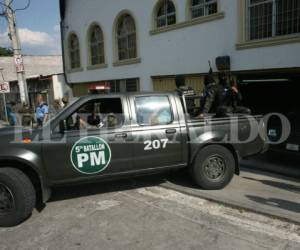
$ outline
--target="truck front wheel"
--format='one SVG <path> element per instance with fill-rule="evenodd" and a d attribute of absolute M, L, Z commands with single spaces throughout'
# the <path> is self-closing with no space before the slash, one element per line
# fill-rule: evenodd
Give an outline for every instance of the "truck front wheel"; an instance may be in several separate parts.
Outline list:
<path fill-rule="evenodd" d="M 35 192 L 34 187 L 29 178 L 21 171 L 17 169 L 11 168 L 0 168 L 0 227 L 8 227 L 15 226 L 19 224 L 23 221 L 30 216 L 35 206 L 36 200 L 36 196 Z"/>
<path fill-rule="evenodd" d="M 218 190 L 222 189 L 228 185 L 232 179 L 234 175 L 235 171 L 235 161 L 233 156 L 231 152 L 226 148 L 222 146 L 218 145 L 211 145 L 202 149 L 198 154 L 192 166 L 191 172 L 194 179 L 197 185 L 204 189 L 209 190 Z"/>

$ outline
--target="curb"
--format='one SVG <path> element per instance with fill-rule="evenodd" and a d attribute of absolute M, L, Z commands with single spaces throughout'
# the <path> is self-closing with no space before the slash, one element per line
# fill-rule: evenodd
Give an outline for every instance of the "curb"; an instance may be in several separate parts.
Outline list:
<path fill-rule="evenodd" d="M 254 206 L 251 206 L 231 200 L 225 199 L 218 197 L 215 196 L 211 194 L 207 194 L 199 191 L 189 190 L 183 187 L 178 186 L 169 182 L 167 182 L 160 185 L 161 187 L 175 191 L 198 198 L 200 198 L 213 202 L 221 204 L 225 206 L 230 207 L 236 209 L 241 209 L 250 212 L 258 213 L 259 214 L 276 219 L 290 223 L 300 226 L 300 221 L 297 221 L 291 216 L 286 215 L 280 212 L 281 213 L 275 213 L 271 210 L 266 208 L 264 209 L 258 208 Z"/>

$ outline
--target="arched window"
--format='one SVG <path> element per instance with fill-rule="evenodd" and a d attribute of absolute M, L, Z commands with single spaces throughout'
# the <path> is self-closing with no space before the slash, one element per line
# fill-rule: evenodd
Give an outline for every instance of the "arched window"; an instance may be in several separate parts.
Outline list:
<path fill-rule="evenodd" d="M 195 18 L 203 16 L 205 16 L 217 13 L 218 11 L 218 0 L 190 0 L 191 6 L 190 5 L 191 13 L 191 18 Z"/>
<path fill-rule="evenodd" d="M 104 46 L 104 38 L 102 30 L 98 25 L 95 25 L 91 27 L 89 35 L 89 39 L 90 59 L 90 64 L 93 65 L 98 65 L 103 64 L 105 63 Z"/>
<path fill-rule="evenodd" d="M 137 51 L 136 32 L 136 28 L 134 19 L 128 14 L 124 14 L 119 20 L 117 26 L 117 36 L 118 54 L 118 58 L 120 61 L 123 60 L 135 58 L 137 57 Z"/>
<path fill-rule="evenodd" d="M 71 34 L 69 38 L 69 42 L 68 47 L 69 47 L 70 65 L 71 69 L 76 69 L 81 67 L 80 56 L 80 51 L 79 40 L 76 34 Z"/>
<path fill-rule="evenodd" d="M 176 9 L 174 3 L 170 0 L 162 0 L 158 8 L 156 20 L 157 24 L 157 28 L 158 28 L 171 25 L 176 24 Z"/>

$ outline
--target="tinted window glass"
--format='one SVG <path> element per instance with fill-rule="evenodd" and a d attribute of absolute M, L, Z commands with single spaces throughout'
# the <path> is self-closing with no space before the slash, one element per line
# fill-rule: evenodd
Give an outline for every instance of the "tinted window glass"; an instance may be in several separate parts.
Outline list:
<path fill-rule="evenodd" d="M 88 102 L 82 106 L 71 115 L 65 119 L 65 129 L 69 131 L 75 130 L 96 129 L 112 129 L 120 127 L 123 125 L 124 119 L 122 108 L 121 100 L 118 98 L 108 98 L 104 99 L 95 100 Z"/>
<path fill-rule="evenodd" d="M 165 125 L 169 124 L 173 122 L 173 116 L 171 106 L 169 100 L 167 96 L 149 96 L 145 97 L 137 97 L 136 99 L 136 103 L 137 121 L 139 125 L 148 126 Z"/>

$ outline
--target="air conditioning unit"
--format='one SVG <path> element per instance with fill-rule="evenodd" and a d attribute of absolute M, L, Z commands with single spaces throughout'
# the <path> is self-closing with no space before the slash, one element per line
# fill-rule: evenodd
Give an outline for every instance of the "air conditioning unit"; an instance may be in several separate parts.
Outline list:
<path fill-rule="evenodd" d="M 216 65 L 218 70 L 221 71 L 230 71 L 231 67 L 231 63 L 230 56 L 220 56 L 222 57 L 217 57 L 216 60 Z"/>

